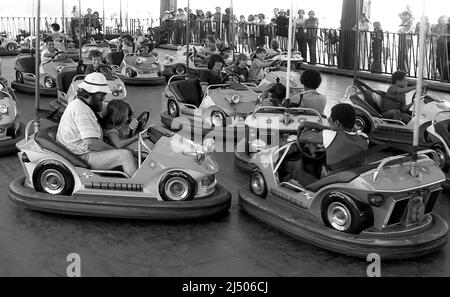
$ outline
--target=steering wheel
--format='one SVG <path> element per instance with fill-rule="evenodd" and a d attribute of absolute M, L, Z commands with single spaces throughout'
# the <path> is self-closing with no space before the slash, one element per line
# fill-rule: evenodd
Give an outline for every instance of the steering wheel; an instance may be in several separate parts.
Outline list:
<path fill-rule="evenodd" d="M 242 83 L 242 81 L 239 75 L 235 73 L 232 73 L 227 75 L 222 79 L 221 83 L 224 84 L 227 82 L 230 77 L 234 77 L 237 78 L 238 82 L 241 83 Z"/>
<path fill-rule="evenodd" d="M 312 160 L 315 161 L 321 161 L 325 159 L 326 155 L 325 153 L 320 152 L 319 154 L 315 155 L 312 154 L 310 150 L 305 143 L 300 143 L 299 140 L 301 135 L 304 130 L 305 129 L 300 130 L 299 128 L 297 135 L 297 137 L 296 144 L 299 151 L 302 156 Z"/>
<path fill-rule="evenodd" d="M 143 131 L 149 120 L 150 116 L 150 112 L 149 111 L 145 111 L 137 118 L 138 124 L 137 128 L 134 130 L 130 130 L 129 137 L 133 137 L 131 136 L 136 135 L 139 133 Z"/>
<path fill-rule="evenodd" d="M 422 94 L 420 98 L 422 98 L 426 96 L 429 90 L 429 85 L 425 84 L 423 90 L 423 96 Z M 416 91 L 413 96 L 412 99 L 414 102 L 414 98 L 415 99 L 417 95 L 417 91 Z"/>
<path fill-rule="evenodd" d="M 276 59 L 278 60 L 274 60 L 272 63 L 272 67 L 273 67 L 277 68 L 281 66 L 282 62 L 283 61 Z"/>
<path fill-rule="evenodd" d="M 60 59 L 62 56 L 62 55 L 66 55 L 66 57 L 67 57 L 66 53 L 62 51 L 58 51 L 52 60 L 52 61 L 56 61 Z"/>

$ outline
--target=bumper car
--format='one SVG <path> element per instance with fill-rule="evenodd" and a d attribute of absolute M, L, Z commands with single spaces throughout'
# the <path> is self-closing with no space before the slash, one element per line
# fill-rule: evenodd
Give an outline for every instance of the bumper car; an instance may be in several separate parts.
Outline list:
<path fill-rule="evenodd" d="M 355 108 L 357 112 L 357 116 L 356 129 L 365 133 L 372 139 L 384 142 L 394 142 L 408 144 L 413 144 L 413 137 L 415 117 L 407 124 L 397 120 L 383 118 L 380 108 L 383 98 L 387 96 L 385 92 L 373 89 L 362 81 L 355 80 L 353 86 L 348 90 L 353 90 L 351 94 L 347 94 Z M 421 105 L 419 139 L 419 146 L 423 149 L 431 149 L 435 150 L 439 157 L 439 165 L 446 175 L 448 180 L 444 183 L 445 190 L 450 189 L 450 102 L 436 98 L 425 93 L 418 99 Z"/>
<path fill-rule="evenodd" d="M 0 155 L 5 155 L 17 152 L 16 143 L 23 138 L 24 127 L 21 124 L 20 120 L 20 116 L 17 105 L 17 101 L 14 93 L 11 89 L 7 87 L 7 81 L 1 78 L 0 83 Z"/>
<path fill-rule="evenodd" d="M 255 167 L 255 162 L 252 157 L 263 150 L 274 147 L 279 147 L 280 144 L 286 142 L 291 135 L 296 135 L 298 130 L 299 124 L 303 121 L 316 122 L 322 125 L 328 125 L 327 120 L 315 110 L 302 108 L 292 108 L 265 106 L 258 106 L 252 114 L 247 117 L 245 121 L 245 136 L 237 145 L 234 153 L 235 159 L 235 163 L 239 169 L 245 172 L 251 172 Z"/>
<path fill-rule="evenodd" d="M 148 86 L 166 84 L 166 79 L 161 72 L 161 65 L 158 57 L 152 54 L 126 54 L 125 56 L 120 52 L 119 52 L 109 54 L 109 58 L 112 62 L 115 73 L 125 84 L 134 85 L 144 85 Z"/>
<path fill-rule="evenodd" d="M 20 54 L 16 59 L 14 66 L 16 73 L 16 80 L 11 83 L 12 88 L 17 91 L 29 94 L 34 94 L 35 90 L 36 76 L 36 71 L 40 70 L 35 68 L 36 56 L 32 53 L 28 54 Z M 40 80 L 39 82 L 41 87 L 40 91 L 40 95 L 54 97 L 57 95 L 56 82 L 56 77 L 63 69 L 68 68 L 76 69 L 78 65 L 72 60 L 67 57 L 65 53 L 60 53 L 51 61 L 42 65 L 44 72 L 40 76 Z"/>
<path fill-rule="evenodd" d="M 202 98 L 202 90 L 198 79 L 186 79 L 176 80 L 187 76 L 174 76 L 170 79 L 165 91 L 165 95 L 167 99 L 167 110 L 161 116 L 161 122 L 172 130 L 182 130 L 191 135 L 198 136 L 207 135 L 210 137 L 216 137 L 216 141 L 229 140 L 233 140 L 233 146 L 229 149 L 234 150 L 235 145 L 234 141 L 242 138 L 244 130 L 244 121 L 248 114 L 254 110 L 259 101 L 256 93 L 251 89 L 255 85 L 238 83 L 234 82 L 230 83 L 224 83 L 231 77 L 235 77 L 240 80 L 238 76 L 234 74 L 225 76 L 222 85 L 212 85 L 208 87 L 206 93 Z"/>
<path fill-rule="evenodd" d="M 264 73 L 263 78 L 258 87 L 254 89 L 257 92 L 262 93 L 261 99 L 266 99 L 268 96 L 268 90 L 279 80 L 281 84 L 283 84 L 286 88 L 287 78 L 287 72 L 282 70 L 278 67 L 271 67 L 264 69 Z M 304 87 L 301 82 L 301 75 L 296 72 L 290 72 L 290 97 L 300 93 L 304 91 Z"/>
<path fill-rule="evenodd" d="M 91 170 L 87 163 L 60 145 L 55 139 L 57 127 L 36 131 L 32 135 L 28 134 L 33 122 L 27 124 L 26 139 L 16 144 L 20 151 L 18 154 L 26 175 L 18 178 L 11 183 L 9 189 L 10 199 L 19 205 L 32 210 L 53 213 L 92 217 L 103 217 L 144 220 L 179 220 L 204 218 L 226 213 L 231 205 L 231 194 L 217 183 L 216 177 L 218 166 L 212 155 L 214 145 L 205 141 L 205 145 L 198 145 L 163 128 L 151 127 L 139 133 L 138 151 L 139 159 L 139 170 L 131 177 L 120 171 Z"/>
<path fill-rule="evenodd" d="M 265 150 L 255 155 L 256 169 L 251 173 L 250 185 L 243 186 L 239 193 L 241 208 L 247 213 L 259 220 L 285 233 L 303 241 L 327 250 L 349 256 L 367 259 L 368 254 L 377 253 L 383 259 L 404 259 L 422 256 L 437 251 L 447 243 L 448 226 L 445 220 L 433 212 L 433 208 L 442 190 L 441 183 L 446 179 L 436 162 L 428 157 L 436 153 L 431 150 L 418 152 L 418 176 L 411 174 L 411 154 L 402 154 L 393 156 L 389 154 L 380 155 L 385 149 L 389 151 L 388 145 L 376 146 L 364 152 L 364 156 L 360 155 L 347 161 L 347 167 L 322 178 L 313 168 L 323 162 L 311 157 L 305 148 L 298 149 L 303 156 L 305 170 L 313 177 L 310 182 L 302 184 L 286 179 L 286 163 L 291 157 L 289 153 L 298 141 L 293 140 L 281 147 Z M 366 160 L 356 166 L 355 159 Z"/>
<path fill-rule="evenodd" d="M 300 70 L 301 65 L 303 61 L 303 58 L 300 52 L 296 51 L 293 51 L 291 55 L 291 66 L 293 70 Z M 288 54 L 287 52 L 283 52 L 278 55 L 273 56 L 268 58 L 268 60 L 278 61 L 280 67 L 287 67 L 288 59 Z"/>
<path fill-rule="evenodd" d="M 6 56 L 9 55 L 17 55 L 20 53 L 19 48 L 19 46 L 17 42 L 9 38 L 2 36 L 0 36 L 0 55 Z"/>
<path fill-rule="evenodd" d="M 187 50 L 185 45 L 173 56 L 166 55 L 163 65 L 162 74 L 167 77 L 170 77 L 174 75 L 182 75 L 188 73 L 188 69 L 193 72 L 197 73 L 201 71 L 207 70 L 207 62 L 201 59 L 196 59 L 196 53 L 205 49 L 201 46 L 189 46 L 189 65 L 186 65 L 186 58 Z"/>
<path fill-rule="evenodd" d="M 51 102 L 50 105 L 54 110 L 58 110 L 56 114 L 55 113 L 55 118 L 59 119 L 62 115 L 69 102 L 73 100 L 76 96 L 77 92 L 79 88 L 79 84 L 83 82 L 85 75 L 79 75 L 79 70 L 72 68 L 68 68 L 62 70 L 57 77 L 57 99 Z M 107 95 L 105 98 L 104 103 L 106 105 L 111 101 L 117 99 L 121 100 L 125 100 L 127 95 L 127 91 L 125 85 L 118 76 L 113 75 L 111 79 L 108 80 L 108 85 L 112 93 Z M 112 71 L 112 67 L 108 69 Z M 110 67 L 105 65 L 104 65 L 106 67 Z"/>

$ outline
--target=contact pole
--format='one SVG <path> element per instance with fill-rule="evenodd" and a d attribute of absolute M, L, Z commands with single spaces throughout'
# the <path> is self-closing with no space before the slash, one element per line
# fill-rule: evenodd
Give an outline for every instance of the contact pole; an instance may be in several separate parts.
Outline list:
<path fill-rule="evenodd" d="M 79 52 L 80 62 L 82 59 L 82 26 L 82 15 L 81 4 L 81 0 L 77 1 L 79 2 Z"/>
<path fill-rule="evenodd" d="M 235 49 L 235 33 L 234 14 L 234 5 L 233 0 L 231 0 L 230 7 L 230 15 L 229 24 L 231 39 L 230 41 L 232 45 L 232 49 L 233 59 L 234 61 Z"/>
<path fill-rule="evenodd" d="M 360 48 L 360 28 L 359 24 L 360 16 L 361 5 L 360 5 L 362 0 L 357 0 L 356 3 L 356 32 L 355 43 L 356 41 L 355 48 L 355 53 L 354 58 L 355 56 L 354 67 L 354 80 L 356 80 L 358 76 L 359 63 L 360 55 L 359 56 Z"/>
<path fill-rule="evenodd" d="M 414 103 L 414 119 L 415 117 L 413 144 L 414 152 L 411 165 L 411 172 L 410 172 L 413 177 L 417 177 L 419 173 L 417 163 L 418 155 L 417 155 L 419 144 L 420 115 L 420 98 L 422 94 L 423 78 L 424 63 L 425 55 L 425 42 L 426 28 L 426 18 L 425 13 L 426 5 L 425 0 L 422 0 L 422 14 L 420 31 L 419 40 L 419 60 L 417 80 L 416 91 L 416 97 Z"/>
<path fill-rule="evenodd" d="M 40 17 L 41 1 L 37 0 L 36 5 L 37 5 L 36 10 L 36 19 L 35 23 L 36 37 L 36 42 L 35 49 L 36 53 L 35 62 L 35 71 L 36 75 L 35 90 L 35 104 L 36 114 L 38 118 L 38 113 L 40 109 Z"/>
<path fill-rule="evenodd" d="M 294 25 L 293 18 L 293 10 L 294 5 L 293 4 L 293 0 L 291 0 L 290 3 L 289 23 L 288 44 L 288 50 L 287 65 L 287 69 L 286 94 L 286 98 L 284 99 L 289 99 L 290 95 L 290 88 L 291 66 L 292 52 L 293 32 L 293 23 Z"/>
<path fill-rule="evenodd" d="M 123 26 L 122 19 L 122 0 L 120 0 L 119 5 L 120 3 L 120 10 L 119 14 L 120 20 L 120 30 L 119 32 L 121 36 L 122 34 L 122 24 Z"/>
<path fill-rule="evenodd" d="M 62 24 L 61 28 L 62 26 L 62 30 L 65 34 L 65 5 L 64 0 L 62 0 Z"/>
<path fill-rule="evenodd" d="M 103 0 L 103 34 L 105 38 L 106 35 L 106 23 L 105 8 L 105 0 Z"/>
<path fill-rule="evenodd" d="M 187 21 L 186 30 L 186 46 L 187 44 L 186 53 L 186 74 L 188 74 L 189 64 L 189 53 L 190 45 L 189 47 L 190 35 L 190 20 L 189 22 L 190 16 L 190 0 L 188 0 L 187 7 L 187 14 L 186 23 Z"/>

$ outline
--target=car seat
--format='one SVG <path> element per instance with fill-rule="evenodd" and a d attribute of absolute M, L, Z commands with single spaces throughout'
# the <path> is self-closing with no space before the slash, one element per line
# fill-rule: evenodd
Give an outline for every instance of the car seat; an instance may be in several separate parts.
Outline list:
<path fill-rule="evenodd" d="M 38 144 L 44 149 L 57 154 L 61 156 L 71 163 L 72 165 L 76 167 L 89 169 L 90 168 L 89 164 L 78 156 L 74 154 L 61 144 L 57 142 L 56 137 L 58 129 L 58 126 L 51 126 L 51 127 L 41 130 L 37 134 L 35 139 Z"/>
<path fill-rule="evenodd" d="M 78 74 L 77 70 L 71 69 L 64 69 L 57 75 L 56 82 L 57 86 L 57 90 L 66 94 L 67 94 L 68 91 L 72 83 L 73 78 Z"/>
<path fill-rule="evenodd" d="M 17 62 L 23 70 L 24 73 L 29 73 L 34 74 L 36 73 L 35 62 L 35 56 L 22 56 L 24 57 L 19 57 L 17 60 Z"/>
<path fill-rule="evenodd" d="M 180 102 L 193 105 L 198 108 L 202 102 L 202 92 L 199 79 L 192 80 L 194 79 L 184 80 L 176 81 L 170 84 L 170 89 L 175 93 L 176 97 Z"/>
<path fill-rule="evenodd" d="M 109 53 L 108 58 L 109 58 L 109 62 L 113 65 L 115 65 L 120 66 L 124 58 L 124 56 L 123 52 L 119 51 L 121 52 L 113 52 Z"/>

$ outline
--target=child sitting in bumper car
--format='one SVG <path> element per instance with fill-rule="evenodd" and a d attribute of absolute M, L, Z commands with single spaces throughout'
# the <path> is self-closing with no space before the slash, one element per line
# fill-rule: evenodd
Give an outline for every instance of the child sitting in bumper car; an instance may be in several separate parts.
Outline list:
<path fill-rule="evenodd" d="M 368 149 L 369 142 L 367 135 L 354 131 L 354 127 L 356 119 L 356 114 L 353 106 L 349 104 L 337 104 L 332 109 L 329 119 L 330 127 L 311 122 L 302 122 L 299 127 L 299 136 L 298 141 L 299 145 L 310 144 L 323 145 L 325 150 L 326 163 L 319 167 L 315 166 L 314 174 L 305 171 L 305 160 L 303 156 L 296 160 L 287 162 L 284 167 L 285 173 L 283 180 L 298 184 L 305 186 L 314 182 L 318 179 L 326 176 L 333 172 L 337 171 L 347 165 L 342 163 L 350 158 Z"/>
<path fill-rule="evenodd" d="M 303 72 L 301 78 L 301 82 L 305 88 L 305 90 L 299 94 L 296 95 L 291 98 L 292 103 L 303 108 L 314 109 L 322 115 L 324 114 L 324 111 L 327 104 L 327 99 L 325 95 L 320 94 L 317 90 L 321 84 L 322 80 L 320 72 L 314 70 L 308 69 Z"/>
<path fill-rule="evenodd" d="M 236 63 L 233 65 L 226 68 L 225 70 L 227 73 L 236 74 L 240 77 L 242 82 L 246 82 L 248 79 L 249 73 L 249 69 L 247 65 L 248 59 L 248 57 L 244 54 L 240 54 L 237 58 Z"/>
<path fill-rule="evenodd" d="M 118 149 L 126 148 L 137 141 L 138 141 L 140 135 L 136 135 L 129 137 L 130 129 L 135 129 L 137 126 L 137 121 L 133 117 L 133 112 L 131 106 L 127 103 L 122 100 L 113 100 L 108 103 L 105 114 L 102 120 L 102 126 L 104 130 L 104 134 L 105 142 L 110 145 Z"/>
<path fill-rule="evenodd" d="M 92 60 L 92 64 L 87 65 L 85 71 L 85 75 L 92 74 L 90 73 L 98 72 L 104 74 L 107 79 L 108 80 L 112 80 L 114 79 L 113 74 L 111 69 L 108 64 L 103 64 L 103 55 L 101 51 L 97 50 L 92 50 L 89 54 L 89 59 Z"/>
<path fill-rule="evenodd" d="M 416 86 L 409 86 L 406 77 L 406 72 L 402 71 L 396 71 L 392 76 L 392 85 L 388 88 L 387 93 L 387 97 L 384 97 L 382 102 L 381 107 L 382 116 L 389 119 L 399 120 L 406 124 L 410 122 L 412 118 L 409 110 L 414 103 L 406 104 L 406 94 L 416 89 Z"/>
<path fill-rule="evenodd" d="M 272 66 L 273 62 L 274 61 L 265 61 L 266 55 L 266 50 L 261 47 L 256 50 L 255 55 L 252 61 L 251 66 L 249 70 L 249 81 L 252 82 L 259 84 L 261 81 L 263 77 L 263 72 L 265 67 L 266 68 Z"/>

